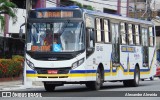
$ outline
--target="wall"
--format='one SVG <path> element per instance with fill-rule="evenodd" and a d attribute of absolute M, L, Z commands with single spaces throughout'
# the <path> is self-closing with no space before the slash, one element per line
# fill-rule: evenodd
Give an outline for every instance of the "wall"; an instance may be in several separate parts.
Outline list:
<path fill-rule="evenodd" d="M 53 2 L 46 1 L 46 7 L 56 7 L 56 0 L 50 0 Z"/>
<path fill-rule="evenodd" d="M 19 9 L 17 10 L 17 14 L 16 15 L 17 15 L 17 21 L 16 24 L 14 24 L 12 23 L 12 19 L 11 18 L 9 19 L 9 33 L 19 33 L 20 25 L 22 25 L 25 22 L 25 18 L 24 17 L 26 17 L 26 10 L 25 9 Z M 25 32 L 25 27 L 22 27 L 23 30 L 23 34 Z M 23 17 L 23 16 L 25 16 Z"/>

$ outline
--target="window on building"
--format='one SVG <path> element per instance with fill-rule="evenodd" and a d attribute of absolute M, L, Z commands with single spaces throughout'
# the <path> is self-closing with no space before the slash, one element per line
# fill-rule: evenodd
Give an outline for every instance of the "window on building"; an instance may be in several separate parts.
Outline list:
<path fill-rule="evenodd" d="M 110 42 L 111 38 L 110 40 L 110 37 L 109 24 L 109 21 L 108 20 L 104 20 L 104 33 L 105 41 L 106 43 Z"/>
<path fill-rule="evenodd" d="M 127 37 L 126 30 L 126 24 L 125 23 L 121 23 L 120 25 L 120 29 L 121 39 L 121 43 L 123 44 L 127 44 L 127 40 L 126 35 Z"/>
<path fill-rule="evenodd" d="M 132 24 L 128 24 L 128 37 L 129 41 L 128 41 L 130 45 L 133 45 L 133 28 Z"/>

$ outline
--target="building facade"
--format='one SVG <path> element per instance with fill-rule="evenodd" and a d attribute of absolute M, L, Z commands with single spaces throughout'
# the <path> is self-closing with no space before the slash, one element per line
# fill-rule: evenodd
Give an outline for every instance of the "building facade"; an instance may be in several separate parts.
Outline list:
<path fill-rule="evenodd" d="M 160 3 L 160 0 L 130 0 L 129 3 L 130 8 L 129 11 L 129 17 L 141 19 L 147 20 L 151 20 L 155 25 L 156 29 L 156 42 L 157 56 L 157 60 L 159 60 L 160 62 L 160 29 L 159 31 L 160 27 L 160 5 L 159 7 Z"/>
<path fill-rule="evenodd" d="M 71 4 L 73 5 L 71 1 L 73 1 L 81 3 L 84 7 L 87 6 L 92 6 L 94 10 L 100 11 L 105 13 L 118 14 L 123 16 L 127 16 L 128 7 L 127 7 L 129 2 L 126 2 L 129 0 L 78 0 L 80 1 L 74 0 L 59 0 L 60 4 L 62 4 L 61 6 L 65 5 L 63 6 L 67 5 L 67 6 Z"/>

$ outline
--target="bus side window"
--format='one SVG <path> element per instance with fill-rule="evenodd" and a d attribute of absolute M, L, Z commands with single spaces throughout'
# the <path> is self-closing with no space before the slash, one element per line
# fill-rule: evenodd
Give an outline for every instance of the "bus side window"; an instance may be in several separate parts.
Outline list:
<path fill-rule="evenodd" d="M 148 46 L 148 30 L 146 28 L 142 28 L 142 45 L 144 46 Z"/>
<path fill-rule="evenodd" d="M 154 36 L 153 27 L 149 27 L 149 46 L 154 46 Z"/>
<path fill-rule="evenodd" d="M 121 41 L 122 44 L 127 44 L 127 40 L 126 35 L 127 37 L 126 32 L 126 26 L 125 25 L 127 24 L 123 23 L 120 23 L 120 29 Z"/>
<path fill-rule="evenodd" d="M 101 42 L 102 37 L 100 36 L 102 35 L 101 32 L 101 23 L 100 18 L 96 18 L 96 31 L 97 35 L 96 33 L 97 41 L 97 42 Z"/>
<path fill-rule="evenodd" d="M 128 40 L 129 44 L 129 45 L 133 45 L 133 28 L 132 24 L 128 24 L 128 38 L 129 42 Z"/>
<path fill-rule="evenodd" d="M 109 25 L 109 21 L 108 20 L 104 20 L 104 36 L 105 40 L 104 38 L 105 42 L 106 43 L 107 43 L 111 42 L 110 35 Z"/>
<path fill-rule="evenodd" d="M 135 43 L 136 45 L 140 45 L 140 38 L 139 25 L 135 25 L 134 29 L 135 33 L 134 37 L 135 35 L 134 39 L 135 37 Z"/>

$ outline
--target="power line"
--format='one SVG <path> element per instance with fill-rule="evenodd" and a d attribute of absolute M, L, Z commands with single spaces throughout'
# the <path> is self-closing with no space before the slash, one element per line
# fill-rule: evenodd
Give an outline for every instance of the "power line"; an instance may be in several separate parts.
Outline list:
<path fill-rule="evenodd" d="M 119 0 L 112 1 L 114 0 L 100 0 L 103 1 L 113 2 L 117 2 Z M 121 1 L 121 3 L 128 3 L 125 1 Z M 87 0 L 87 1 L 88 1 L 89 0 Z"/>
<path fill-rule="evenodd" d="M 100 3 L 95 1 L 89 0 L 85 0 L 85 1 L 99 4 L 111 6 L 117 7 L 121 7 L 127 9 L 128 8 L 132 8 L 133 10 L 133 7 L 129 6 L 130 7 L 123 6 L 113 5 L 104 3 Z M 59 4 L 50 0 L 46 0 L 49 2 L 57 5 L 57 4 L 61 6 L 65 7 L 65 5 Z M 104 0 L 102 1 L 107 1 L 112 2 L 109 0 Z M 113 2 L 114 2 L 114 1 L 113 0 Z M 116 2 L 116 1 L 115 0 L 115 2 Z"/>
<path fill-rule="evenodd" d="M 48 2 L 61 6 L 65 7 L 66 6 L 61 4 L 51 1 L 52 0 L 47 0 Z"/>
<path fill-rule="evenodd" d="M 86 1 L 99 4 L 105 5 L 117 7 L 127 8 L 129 7 L 119 6 L 113 5 L 104 3 L 100 3 L 95 1 L 89 0 Z M 131 6 L 130 8 L 132 8 Z"/>

